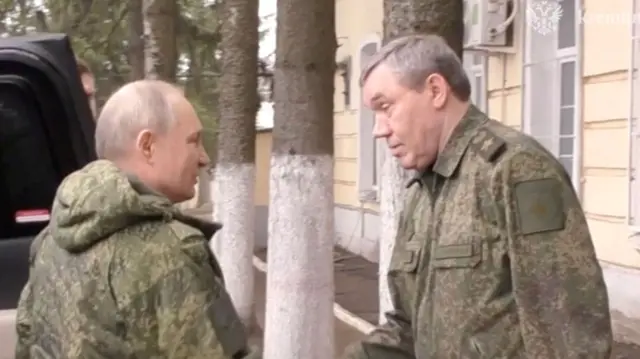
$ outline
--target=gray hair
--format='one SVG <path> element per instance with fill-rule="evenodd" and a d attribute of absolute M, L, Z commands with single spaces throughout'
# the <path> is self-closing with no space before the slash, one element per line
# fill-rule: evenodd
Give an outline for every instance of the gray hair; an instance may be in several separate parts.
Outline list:
<path fill-rule="evenodd" d="M 372 56 L 362 70 L 360 80 L 360 86 L 363 86 L 372 71 L 381 64 L 388 66 L 395 72 L 401 85 L 416 91 L 422 91 L 424 87 L 424 82 L 430 75 L 437 73 L 444 77 L 456 97 L 463 101 L 469 100 L 471 90 L 471 86 L 467 75 L 458 56 L 442 37 L 435 35 L 414 34 L 397 38 L 384 45 L 376 54 Z"/>
<path fill-rule="evenodd" d="M 167 82 L 156 80 L 139 80 L 125 85 L 112 94 L 103 107 L 96 124 L 95 142 L 97 157 L 112 160 L 127 153 L 135 142 L 137 136 L 143 129 L 149 129 L 158 133 L 164 133 L 175 123 L 175 114 L 173 106 L 176 96 L 182 96 L 183 90 Z"/>

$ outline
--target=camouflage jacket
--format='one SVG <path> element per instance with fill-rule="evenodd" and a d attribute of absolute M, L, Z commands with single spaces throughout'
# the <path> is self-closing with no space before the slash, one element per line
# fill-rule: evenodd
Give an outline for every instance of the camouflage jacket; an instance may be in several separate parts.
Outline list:
<path fill-rule="evenodd" d="M 569 177 L 560 163 L 534 139 L 489 118 L 472 106 L 457 127 L 432 168 L 411 182 L 388 272 L 389 287 L 394 309 L 386 315 L 387 321 L 370 334 L 367 339 L 348 348 L 343 358 L 357 359 L 608 359 L 611 351 L 612 335 L 606 287 L 582 209 Z"/>
<path fill-rule="evenodd" d="M 260 354 L 248 349 L 245 331 L 225 290 L 222 273 L 208 245 L 208 239 L 221 226 L 182 216 L 167 199 L 150 191 L 138 181 L 126 175 L 109 162 L 99 160 L 68 176 L 60 185 L 53 205 L 51 222 L 32 243 L 29 281 L 21 294 L 17 316 L 17 359 L 62 358 L 146 358 L 205 358 L 212 359 L 259 358 Z"/>

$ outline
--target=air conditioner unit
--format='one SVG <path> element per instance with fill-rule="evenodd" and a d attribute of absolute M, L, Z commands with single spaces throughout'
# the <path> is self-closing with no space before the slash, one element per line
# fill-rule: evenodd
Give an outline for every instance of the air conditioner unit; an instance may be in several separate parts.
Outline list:
<path fill-rule="evenodd" d="M 511 0 L 464 0 L 464 21 L 465 25 L 464 44 L 464 49 L 477 49 L 501 47 L 507 47 L 511 46 L 508 35 L 507 27 L 513 19 L 512 13 L 515 9 L 511 5 Z M 520 0 L 513 0 L 514 3 Z"/>

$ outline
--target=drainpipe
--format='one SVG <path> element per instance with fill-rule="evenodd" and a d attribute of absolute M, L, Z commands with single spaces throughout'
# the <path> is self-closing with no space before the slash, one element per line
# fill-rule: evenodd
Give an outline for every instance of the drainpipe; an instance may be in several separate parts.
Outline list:
<path fill-rule="evenodd" d="M 581 203 L 584 197 L 584 187 L 585 179 L 583 176 L 584 171 L 583 154 L 584 149 L 583 145 L 584 127 L 583 111 L 584 85 L 583 77 L 584 63 L 584 37 L 583 33 L 584 27 L 583 20 L 584 0 L 576 2 L 577 9 L 576 14 L 578 15 L 575 22 L 576 30 L 576 69 L 575 88 L 579 90 L 579 96 L 576 96 L 576 102 L 574 108 L 576 118 L 574 132 L 576 134 L 575 139 L 574 148 L 578 150 L 574 152 L 574 160 L 577 171 L 576 176 L 579 187 L 578 192 L 579 199 Z"/>
<path fill-rule="evenodd" d="M 628 120 L 627 119 L 628 138 L 628 142 L 630 150 L 627 168 L 628 188 L 628 203 L 626 217 L 626 224 L 631 229 L 629 237 L 637 250 L 640 250 L 640 240 L 637 238 L 639 234 L 637 228 L 631 220 L 631 214 L 633 210 L 634 201 L 631 197 L 633 194 L 632 176 L 633 162 L 633 150 L 638 150 L 633 148 L 634 134 L 634 125 L 633 127 L 635 105 L 634 103 L 635 91 L 634 80 L 635 60 L 636 56 L 635 53 L 637 46 L 636 41 L 636 26 L 634 22 L 631 22 L 630 26 L 631 34 L 631 54 L 628 72 L 629 90 L 630 96 Z M 633 2 L 633 13 L 639 10 L 636 2 Z"/>

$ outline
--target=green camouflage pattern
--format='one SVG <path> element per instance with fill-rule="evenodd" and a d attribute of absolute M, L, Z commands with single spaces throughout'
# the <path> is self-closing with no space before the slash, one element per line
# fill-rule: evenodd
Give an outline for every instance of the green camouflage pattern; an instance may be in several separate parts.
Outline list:
<path fill-rule="evenodd" d="M 391 260 L 388 278 L 394 310 L 386 314 L 387 322 L 376 329 L 362 342 L 351 345 L 343 355 L 347 359 L 608 359 L 611 353 L 612 333 L 607 292 L 583 211 L 568 175 L 560 163 L 539 143 L 526 135 L 487 117 L 472 105 L 455 130 L 433 167 L 412 181 Z"/>
<path fill-rule="evenodd" d="M 112 359 L 141 358 L 202 358 L 212 359 L 261 358 L 260 353 L 248 347 L 246 333 L 225 290 L 222 272 L 206 240 L 221 226 L 184 216 L 164 197 L 151 191 L 134 178 L 123 173 L 111 162 L 99 160 L 68 176 L 59 187 L 54 201 L 50 224 L 35 239 L 31 249 L 31 264 L 29 280 L 21 295 L 17 312 L 17 359 L 72 358 Z"/>

